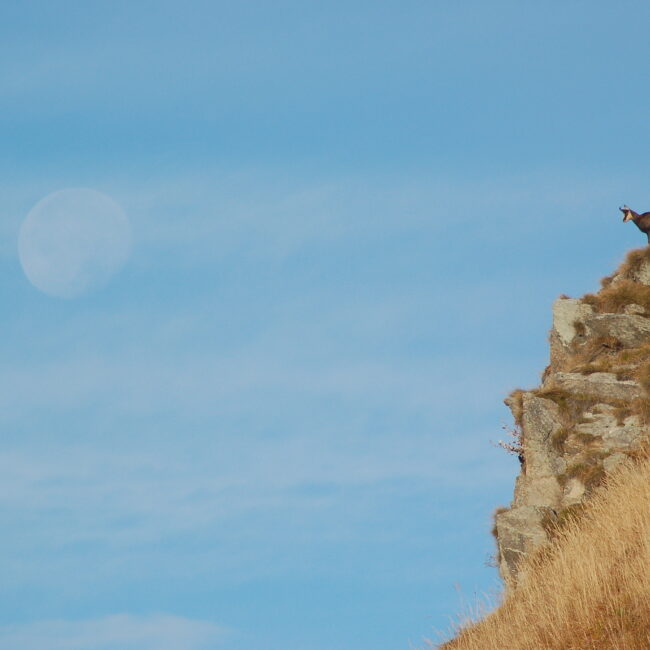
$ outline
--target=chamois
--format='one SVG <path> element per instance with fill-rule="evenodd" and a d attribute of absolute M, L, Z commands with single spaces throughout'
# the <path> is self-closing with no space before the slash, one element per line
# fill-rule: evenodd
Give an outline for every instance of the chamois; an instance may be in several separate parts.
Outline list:
<path fill-rule="evenodd" d="M 623 219 L 623 223 L 632 220 L 641 231 L 647 235 L 649 245 L 650 243 L 650 212 L 646 212 L 642 214 L 638 214 L 626 205 L 618 209 L 624 214 Z"/>

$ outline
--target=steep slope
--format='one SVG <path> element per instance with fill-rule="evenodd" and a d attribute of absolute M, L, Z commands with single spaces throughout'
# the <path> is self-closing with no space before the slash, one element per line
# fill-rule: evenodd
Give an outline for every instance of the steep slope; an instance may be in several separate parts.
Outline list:
<path fill-rule="evenodd" d="M 553 327 L 550 334 L 550 361 L 539 387 L 528 391 L 516 390 L 505 400 L 515 419 L 512 441 L 504 446 L 518 455 L 521 465 L 511 505 L 494 513 L 499 566 L 506 588 L 502 605 L 482 621 L 464 629 L 454 640 L 441 647 L 451 650 L 630 649 L 650 648 L 650 347 L 650 248 L 631 252 L 615 274 L 603 279 L 601 291 L 576 300 L 563 296 L 553 305 Z"/>
<path fill-rule="evenodd" d="M 515 419 L 513 448 L 521 459 L 521 472 L 517 479 L 511 506 L 496 513 L 494 531 L 496 535 L 500 573 L 509 587 L 516 583 L 522 557 L 549 539 L 549 532 L 569 514 L 580 507 L 607 474 L 626 458 L 641 449 L 650 431 L 650 249 L 631 252 L 615 274 L 603 279 L 601 291 L 576 299 L 561 297 L 553 305 L 553 326 L 550 336 L 550 364 L 545 370 L 541 386 L 529 391 L 515 390 L 506 401 Z"/>
<path fill-rule="evenodd" d="M 650 578 L 650 461 L 644 459 L 618 468 L 605 482 L 605 487 L 588 500 L 579 516 L 568 521 L 550 542 L 522 561 L 523 573 L 515 587 L 510 589 L 502 605 L 481 622 L 464 630 L 452 641 L 442 646 L 446 650 L 641 650 L 650 648 Z"/>

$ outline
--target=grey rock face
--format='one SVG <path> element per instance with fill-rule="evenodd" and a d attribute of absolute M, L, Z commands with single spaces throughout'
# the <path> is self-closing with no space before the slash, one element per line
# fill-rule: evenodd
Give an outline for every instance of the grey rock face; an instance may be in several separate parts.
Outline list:
<path fill-rule="evenodd" d="M 550 336 L 550 352 L 551 364 L 556 367 L 561 365 L 564 360 L 570 353 L 570 347 L 576 339 L 582 337 L 576 326 L 584 326 L 584 320 L 593 314 L 593 308 L 577 299 L 565 298 L 559 298 L 553 304 L 553 326 Z"/>
<path fill-rule="evenodd" d="M 637 315 L 644 315 L 646 312 L 645 308 L 637 304 L 632 303 L 627 305 L 623 308 L 624 314 Z"/>
<path fill-rule="evenodd" d="M 543 523 L 546 517 L 554 518 L 555 514 L 550 508 L 530 506 L 519 506 L 497 514 L 495 518 L 495 523 L 499 544 L 499 567 L 502 576 L 507 585 L 513 585 L 517 578 L 519 563 L 525 555 L 547 540 L 547 535 Z"/>
<path fill-rule="evenodd" d="M 517 584 L 520 562 L 530 551 L 548 540 L 553 521 L 557 521 L 565 509 L 577 506 L 587 499 L 605 475 L 624 462 L 650 439 L 650 428 L 640 416 L 650 408 L 650 396 L 639 382 L 628 377 L 648 377 L 650 361 L 646 348 L 650 343 L 650 320 L 643 306 L 631 303 L 616 309 L 625 313 L 598 313 L 591 304 L 578 299 L 560 298 L 553 304 L 553 327 L 550 334 L 551 365 L 545 370 L 542 388 L 526 392 L 518 391 L 505 401 L 511 409 L 520 429 L 523 463 L 515 485 L 513 501 L 509 509 L 502 510 L 495 517 L 500 572 L 509 588 Z M 610 287 L 624 279 L 650 285 L 650 260 L 639 261 L 637 256 L 635 263 L 626 265 L 624 274 L 613 275 Z M 613 372 L 590 372 L 599 368 Z M 636 374 L 643 365 L 645 375 Z"/>
<path fill-rule="evenodd" d="M 615 338 L 625 347 L 631 348 L 639 346 L 650 339 L 650 319 L 639 315 L 621 314 L 595 314 L 585 318 L 584 322 L 587 332 L 587 336 L 611 336 Z"/>
<path fill-rule="evenodd" d="M 587 332 L 587 336 L 612 336 L 620 342 L 625 348 L 635 348 L 647 341 L 650 336 L 650 319 L 638 315 L 630 314 L 595 314 L 585 318 L 584 322 Z"/>
<path fill-rule="evenodd" d="M 638 416 L 632 415 L 625 418 L 621 423 L 615 414 L 615 408 L 606 404 L 600 404 L 597 409 L 586 412 L 583 417 L 583 422 L 575 425 L 574 430 L 584 436 L 591 436 L 599 441 L 603 451 L 608 452 L 624 451 L 637 449 L 647 433 L 647 428 L 640 423 Z"/>
<path fill-rule="evenodd" d="M 563 502 L 565 506 L 575 505 L 581 502 L 585 494 L 585 484 L 577 478 L 570 478 L 567 482 L 564 488 L 563 498 Z"/>
<path fill-rule="evenodd" d="M 604 459 L 603 463 L 606 471 L 610 472 L 623 463 L 629 460 L 628 456 L 622 453 L 617 452 L 611 455 Z"/>
<path fill-rule="evenodd" d="M 596 399 L 629 401 L 642 396 L 643 392 L 640 386 L 632 380 L 617 380 L 616 375 L 609 373 L 594 373 L 587 375 L 571 373 L 556 372 L 548 385 L 573 394 L 591 397 Z"/>
<path fill-rule="evenodd" d="M 559 340 L 563 345 L 568 346 L 573 340 L 577 333 L 575 324 L 582 322 L 593 313 L 593 308 L 578 299 L 564 298 L 559 298 L 553 304 L 553 330 L 557 333 Z"/>
<path fill-rule="evenodd" d="M 558 406 L 552 401 L 540 398 L 531 393 L 527 393 L 522 396 L 523 413 L 522 424 L 525 449 L 525 470 L 522 474 L 522 479 L 517 485 L 515 496 L 515 504 L 523 506 L 542 506 L 557 507 L 561 499 L 561 489 L 556 476 L 552 443 L 553 437 L 562 427 Z"/>

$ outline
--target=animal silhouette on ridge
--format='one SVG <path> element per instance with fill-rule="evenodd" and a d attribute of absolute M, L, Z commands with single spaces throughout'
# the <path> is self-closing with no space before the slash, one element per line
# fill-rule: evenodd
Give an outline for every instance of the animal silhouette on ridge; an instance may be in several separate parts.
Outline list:
<path fill-rule="evenodd" d="M 642 214 L 638 214 L 626 205 L 618 209 L 624 214 L 623 218 L 623 222 L 633 221 L 640 230 L 648 236 L 648 244 L 650 244 L 650 212 L 645 212 Z"/>

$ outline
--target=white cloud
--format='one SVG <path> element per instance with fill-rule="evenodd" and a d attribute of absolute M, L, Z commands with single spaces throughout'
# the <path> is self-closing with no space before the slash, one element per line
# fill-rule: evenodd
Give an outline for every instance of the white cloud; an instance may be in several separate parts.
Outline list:
<path fill-rule="evenodd" d="M 221 645 L 224 635 L 224 629 L 212 623 L 163 614 L 141 617 L 123 614 L 94 619 L 74 621 L 62 620 L 47 620 L 15 625 L 0 626 L 0 650 L 210 650 Z"/>

